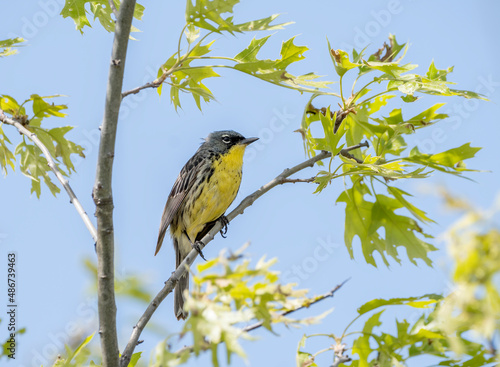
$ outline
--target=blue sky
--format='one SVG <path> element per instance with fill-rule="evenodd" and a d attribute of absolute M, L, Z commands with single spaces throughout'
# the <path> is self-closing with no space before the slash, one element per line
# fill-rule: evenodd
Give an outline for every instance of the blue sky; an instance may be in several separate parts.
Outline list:
<path fill-rule="evenodd" d="M 440 184 L 482 206 L 489 206 L 498 191 L 499 176 L 497 159 L 500 74 L 498 67 L 500 52 L 498 45 L 500 4 L 494 1 L 468 2 L 405 1 L 401 0 L 344 2 L 328 1 L 305 2 L 245 0 L 235 8 L 235 18 L 244 21 L 282 12 L 281 21 L 296 22 L 275 33 L 261 53 L 265 57 L 277 57 L 280 43 L 297 34 L 296 43 L 310 47 L 305 60 L 293 66 L 291 71 L 297 74 L 313 71 L 331 81 L 337 78 L 327 52 L 326 36 L 334 48 L 367 48 L 371 54 L 393 33 L 400 42 L 411 42 L 405 61 L 418 64 L 422 74 L 433 59 L 438 68 L 456 67 L 450 79 L 461 89 L 476 90 L 486 95 L 492 102 L 447 98 L 444 110 L 451 118 L 422 131 L 408 140 L 425 152 L 439 152 L 468 142 L 483 148 L 468 166 L 492 172 L 469 174 L 472 181 L 436 174 L 424 181 L 400 182 L 398 186 L 415 194 L 414 202 L 438 222 L 427 229 L 437 237 L 453 219 L 431 194 Z M 204 106 L 201 114 L 189 96 L 182 98 L 183 108 L 176 113 L 165 94 L 160 99 L 155 91 L 147 90 L 126 99 L 120 115 L 114 170 L 116 268 L 118 275 L 139 274 L 152 291 L 159 290 L 173 269 L 173 253 L 168 246 L 157 256 L 153 256 L 163 206 L 179 170 L 209 132 L 227 128 L 262 139 L 246 157 L 242 184 L 236 203 L 287 168 L 304 160 L 301 138 L 297 133 L 303 108 L 309 96 L 274 86 L 230 70 L 220 70 L 221 77 L 206 82 L 218 100 Z M 434 269 L 405 262 L 378 269 L 364 263 L 358 242 L 355 246 L 355 261 L 350 259 L 343 243 L 344 207 L 334 203 L 343 187 L 339 180 L 319 195 L 313 195 L 314 186 L 303 184 L 282 186 L 270 192 L 229 225 L 228 239 L 216 238 L 204 252 L 210 258 L 226 247 L 234 249 L 251 240 L 249 255 L 256 260 L 264 255 L 280 258 L 277 267 L 288 281 L 299 279 L 299 285 L 315 294 L 324 293 L 348 277 L 353 279 L 334 297 L 296 316 L 316 315 L 334 306 L 334 312 L 320 325 L 297 330 L 277 327 L 278 337 L 260 329 L 255 334 L 261 341 L 245 343 L 251 365 L 293 365 L 296 346 L 303 333 L 341 333 L 360 305 L 373 298 L 410 296 L 448 291 L 446 251 L 439 241 L 434 244 L 441 250 L 433 254 Z M 30 182 L 17 170 L 1 180 L 0 201 L 2 208 L 0 218 L 1 273 L 5 273 L 7 251 L 18 252 L 18 324 L 28 330 L 19 340 L 18 356 L 23 366 L 48 365 L 57 346 L 69 341 L 74 328 L 83 325 L 86 332 L 96 329 L 95 301 L 88 291 L 91 281 L 81 259 L 94 257 L 93 241 L 64 194 L 55 199 L 44 188 L 40 200 L 29 194 Z M 98 128 L 101 124 L 112 37 L 96 24 L 81 36 L 70 20 L 59 16 L 62 0 L 42 0 L 4 3 L 0 40 L 17 34 L 29 40 L 18 55 L 0 60 L 0 91 L 23 101 L 32 93 L 67 95 L 57 101 L 68 105 L 68 118 L 46 120 L 47 126 L 73 125 L 72 139 L 86 148 L 87 159 L 79 161 L 70 182 L 90 216 L 94 209 L 91 196 L 98 146 Z M 125 73 L 124 89 L 130 89 L 153 79 L 159 66 L 176 50 L 178 37 L 184 23 L 184 2 L 147 2 L 143 21 L 134 23 L 141 31 L 130 44 Z M 150 351 L 165 334 L 178 331 L 180 326 L 173 316 L 172 300 L 167 298 L 153 318 L 165 333 L 146 332 L 139 350 Z M 124 347 L 135 322 L 146 306 L 118 299 L 120 350 Z M 218 36 L 214 48 L 219 55 L 232 56 L 244 49 L 254 35 Z M 335 250 L 324 259 L 314 259 L 315 249 L 322 245 Z M 327 340 L 307 344 L 312 353 L 329 345 Z M 421 107 L 436 103 L 438 99 L 424 96 Z M 3 127 L 13 142 L 19 137 L 11 128 Z M 322 99 L 321 103 L 336 105 L 337 100 Z M 0 336 L 3 341 L 6 330 L 2 322 Z M 311 177 L 312 169 L 298 176 Z M 236 358 L 233 365 L 245 364 Z M 413 317 L 402 310 L 401 316 Z M 330 363 L 331 354 L 322 363 Z M 208 364 L 207 355 L 200 360 Z"/>

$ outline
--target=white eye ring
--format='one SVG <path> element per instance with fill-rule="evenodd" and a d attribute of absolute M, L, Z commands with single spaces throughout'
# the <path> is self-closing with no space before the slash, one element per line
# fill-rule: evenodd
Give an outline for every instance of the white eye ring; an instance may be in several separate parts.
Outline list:
<path fill-rule="evenodd" d="M 228 144 L 232 141 L 227 137 L 223 137 L 222 141 L 227 144 Z"/>

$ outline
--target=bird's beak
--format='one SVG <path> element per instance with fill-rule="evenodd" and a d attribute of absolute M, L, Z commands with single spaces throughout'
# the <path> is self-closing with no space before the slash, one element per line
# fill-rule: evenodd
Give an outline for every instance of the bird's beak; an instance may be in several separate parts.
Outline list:
<path fill-rule="evenodd" d="M 252 138 L 247 138 L 240 141 L 239 144 L 246 145 L 248 145 L 258 140 L 260 138 L 254 137 Z"/>

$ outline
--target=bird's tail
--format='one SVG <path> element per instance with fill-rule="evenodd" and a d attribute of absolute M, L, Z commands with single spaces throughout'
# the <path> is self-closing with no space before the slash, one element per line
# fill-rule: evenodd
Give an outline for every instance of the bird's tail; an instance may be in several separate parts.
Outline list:
<path fill-rule="evenodd" d="M 184 298 L 183 294 L 185 290 L 189 290 L 189 272 L 186 272 L 179 280 L 175 288 L 174 295 L 174 312 L 177 320 L 183 319 L 183 320 L 187 318 L 188 314 L 184 309 Z M 176 238 L 174 238 L 174 246 L 176 254 L 176 269 L 180 265 L 189 252 L 185 253 L 183 243 L 179 243 L 186 239 L 181 235 L 180 241 Z M 190 249 L 190 244 L 188 248 Z"/>

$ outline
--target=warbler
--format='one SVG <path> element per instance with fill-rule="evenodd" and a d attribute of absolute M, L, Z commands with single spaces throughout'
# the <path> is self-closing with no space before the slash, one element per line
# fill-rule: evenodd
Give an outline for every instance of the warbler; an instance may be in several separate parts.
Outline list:
<path fill-rule="evenodd" d="M 243 157 L 246 147 L 259 138 L 246 138 L 233 130 L 211 132 L 198 150 L 182 169 L 173 186 L 165 206 L 161 220 L 155 256 L 161 248 L 166 231 L 169 226 L 175 252 L 176 269 L 194 247 L 203 258 L 198 242 L 206 235 L 219 219 L 223 221 L 224 226 L 227 230 L 227 220 L 223 215 L 235 198 L 239 190 L 242 174 Z M 177 283 L 174 294 L 174 312 L 178 320 L 187 318 L 187 313 L 183 308 L 184 302 L 183 292 L 189 289 L 189 276 L 187 272 Z"/>

